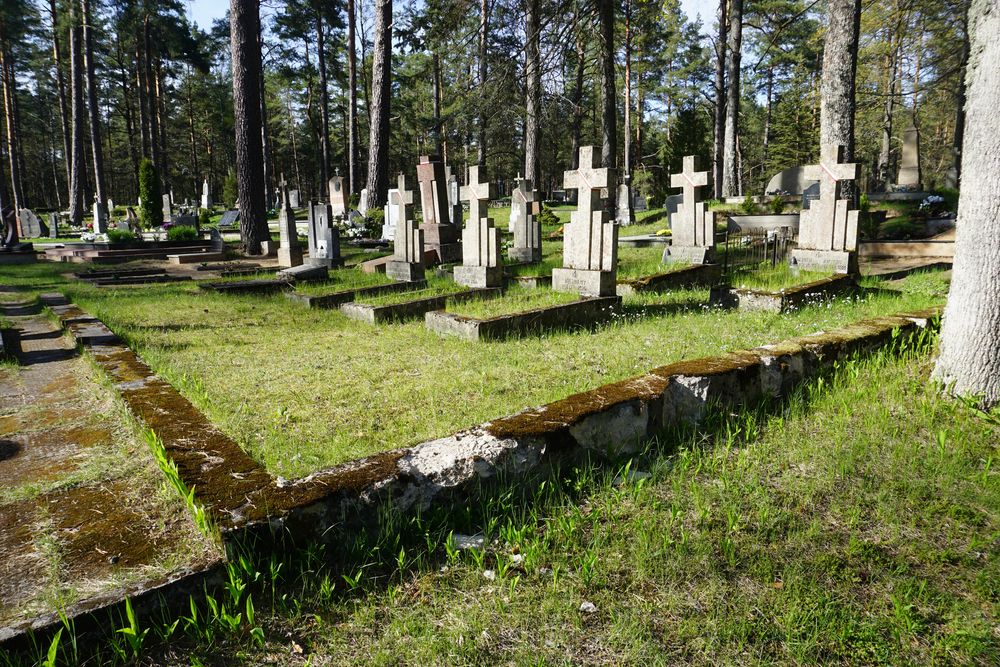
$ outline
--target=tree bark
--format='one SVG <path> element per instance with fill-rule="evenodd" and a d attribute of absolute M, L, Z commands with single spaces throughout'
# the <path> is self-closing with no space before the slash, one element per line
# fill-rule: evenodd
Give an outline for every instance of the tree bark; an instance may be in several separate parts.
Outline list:
<path fill-rule="evenodd" d="M 574 18 L 575 46 L 576 61 L 575 66 L 575 79 L 572 102 L 573 111 L 571 153 L 571 163 L 574 169 L 579 168 L 578 159 L 581 142 L 583 107 L 582 102 L 585 68 L 584 58 L 585 54 L 583 35 L 583 31 L 580 20 L 581 4 L 582 0 L 577 0 Z"/>
<path fill-rule="evenodd" d="M 261 141 L 263 161 L 263 181 L 265 212 L 274 208 L 274 198 L 275 186 L 274 173 L 275 173 L 268 113 L 264 73 L 266 68 L 262 56 L 259 72 L 260 106 L 261 120 Z M 258 32 L 258 43 L 261 54 L 263 54 L 263 38 L 262 31 Z"/>
<path fill-rule="evenodd" d="M 714 91 L 715 101 L 713 124 L 713 196 L 718 199 L 722 197 L 723 167 L 726 113 L 726 66 L 728 7 L 728 0 L 720 0 L 717 14 L 718 28 L 718 36 L 716 42 L 716 58 Z"/>
<path fill-rule="evenodd" d="M 49 5 L 52 23 L 52 39 L 53 57 L 55 65 L 55 77 L 57 94 L 59 102 L 61 130 L 63 144 L 64 158 L 68 189 L 71 176 L 70 140 L 69 117 L 65 89 L 64 68 L 60 44 L 57 15 L 56 0 L 49 0 Z"/>
<path fill-rule="evenodd" d="M 726 70 L 727 85 L 722 178 L 722 197 L 729 197 L 740 195 L 738 168 L 737 143 L 739 127 L 740 95 L 741 79 L 740 74 L 742 39 L 743 0 L 730 0 Z"/>
<path fill-rule="evenodd" d="M 92 155 L 94 172 L 93 177 L 96 203 L 106 215 L 106 200 L 103 145 L 102 147 L 99 107 L 93 47 L 93 29 L 91 24 L 92 18 L 90 0 L 83 0 L 81 5 L 83 24 L 82 30 L 83 42 L 83 53 L 84 57 Z"/>
<path fill-rule="evenodd" d="M 612 0 L 598 0 L 598 6 L 600 33 L 601 67 L 601 91 L 602 113 L 601 121 L 602 133 L 602 163 L 604 167 L 615 168 L 617 153 L 617 103 L 615 73 L 614 24 L 614 4 Z M 613 211 L 615 196 L 607 197 L 607 205 Z"/>
<path fill-rule="evenodd" d="M 231 55 L 233 76 L 233 93 L 235 126 L 236 172 L 242 245 L 247 254 L 260 254 L 262 241 L 269 239 L 265 213 L 262 135 L 260 76 L 261 66 L 261 55 L 259 41 L 259 4 L 257 0 L 230 0 Z"/>
<path fill-rule="evenodd" d="M 968 5 L 960 23 L 960 27 L 962 35 L 961 42 L 961 71 L 958 88 L 955 95 L 955 123 L 952 150 L 953 155 L 954 183 L 952 187 L 959 188 L 961 183 L 962 165 L 962 153 L 965 122 L 966 88 L 966 76 L 970 54 Z"/>
<path fill-rule="evenodd" d="M 154 165 L 156 176 L 161 182 L 161 193 L 167 193 L 163 186 L 163 175 L 161 171 L 160 146 L 159 126 L 157 121 L 158 111 L 157 107 L 156 90 L 157 84 L 154 80 L 152 63 L 153 57 L 151 46 L 151 32 L 149 16 L 145 15 L 143 30 L 144 56 L 144 77 L 146 89 L 145 94 L 147 105 L 147 117 L 150 153 L 150 158 Z"/>
<path fill-rule="evenodd" d="M 963 195 L 959 200 L 953 275 L 942 327 L 939 356 L 933 376 L 955 394 L 977 397 L 985 408 L 996 406 L 1000 401 L 1000 131 L 1000 67 L 1000 10 L 994 0 L 972 0 L 969 16 L 971 50 L 966 79 L 968 95 L 963 161 Z"/>
<path fill-rule="evenodd" d="M 853 160 L 855 144 L 854 136 L 855 114 L 855 88 L 861 5 L 861 0 L 828 0 L 828 13 L 827 30 L 824 46 L 820 111 L 820 146 L 832 143 L 845 146 L 844 158 L 846 163 Z"/>
<path fill-rule="evenodd" d="M 358 159 L 357 81 L 357 76 L 355 22 L 355 0 L 347 0 L 347 17 L 348 97 L 348 167 L 347 194 L 348 200 L 359 188 Z"/>
<path fill-rule="evenodd" d="M 433 125 L 432 131 L 434 147 L 434 154 L 441 156 L 442 152 L 441 101 L 441 91 L 440 60 L 436 51 L 431 53 L 432 63 L 432 103 Z"/>
<path fill-rule="evenodd" d="M 540 103 L 540 29 L 539 0 L 526 0 L 526 72 L 525 156 L 524 171 L 524 178 L 532 181 L 532 187 L 538 187 L 538 167 L 539 161 L 538 152 Z"/>
<path fill-rule="evenodd" d="M 882 133 L 880 150 L 876 168 L 876 175 L 877 189 L 884 191 L 888 186 L 890 175 L 890 168 L 891 146 L 896 87 L 897 49 L 896 35 L 894 30 L 888 37 L 889 51 L 885 58 L 884 65 L 886 72 L 884 91 L 885 99 L 883 105 Z"/>
<path fill-rule="evenodd" d="M 487 41 L 489 26 L 489 0 L 480 0 L 479 50 L 478 55 L 478 70 L 480 98 L 478 102 L 479 106 L 478 166 L 483 169 L 486 165 L 487 141 L 487 116 L 486 112 L 488 64 L 487 59 L 488 52 Z"/>
<path fill-rule="evenodd" d="M 632 168 L 631 151 L 631 141 L 632 121 L 631 117 L 632 95 L 632 87 L 631 83 L 632 73 L 632 28 L 631 24 L 632 12 L 632 0 L 626 0 L 625 9 L 624 72 L 624 159 L 623 166 L 625 179 L 631 175 Z"/>
<path fill-rule="evenodd" d="M 389 177 L 388 170 L 388 154 L 390 135 L 389 117 L 390 111 L 391 87 L 392 0 L 376 0 L 376 15 L 372 85 L 372 105 L 370 109 L 370 126 L 367 188 L 369 208 L 381 208 L 386 203 Z"/>
<path fill-rule="evenodd" d="M 320 192 L 326 191 L 330 176 L 329 103 L 329 95 L 327 81 L 325 45 L 325 34 L 322 17 L 317 9 L 315 20 L 316 25 L 318 66 L 319 72 L 321 131 L 321 183 Z"/>
<path fill-rule="evenodd" d="M 2 82 L 4 101 L 7 148 L 10 169 L 11 195 L 11 202 L 18 217 L 25 204 L 21 175 L 21 150 L 19 142 L 19 126 L 16 109 L 16 82 L 14 68 L 5 34 L 0 31 L 0 76 Z"/>
<path fill-rule="evenodd" d="M 83 219 L 85 206 L 83 193 L 85 185 L 83 136 L 85 120 L 85 112 L 83 96 L 82 31 L 79 22 L 77 0 L 71 0 L 70 5 L 70 59 L 71 101 L 71 159 L 70 197 L 69 199 L 71 224 L 81 227 Z"/>

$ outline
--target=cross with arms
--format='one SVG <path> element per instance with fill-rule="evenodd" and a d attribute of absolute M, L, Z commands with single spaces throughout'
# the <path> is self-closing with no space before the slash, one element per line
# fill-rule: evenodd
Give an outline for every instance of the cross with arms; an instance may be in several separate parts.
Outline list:
<path fill-rule="evenodd" d="M 490 195 L 490 182 L 479 182 L 479 166 L 469 166 L 467 185 L 462 186 L 460 194 L 461 198 L 469 201 L 469 225 L 477 225 L 481 219 L 487 217 L 487 206 Z"/>
<path fill-rule="evenodd" d="M 708 184 L 708 171 L 696 171 L 696 156 L 691 155 L 683 157 L 683 168 L 681 173 L 671 174 L 671 188 L 682 188 L 683 200 L 672 220 L 672 246 L 703 247 L 713 246 L 714 240 L 711 220 L 707 225 L 704 202 L 699 201 L 699 190 Z"/>
<path fill-rule="evenodd" d="M 581 219 L 589 222 L 593 211 L 597 210 L 600 198 L 600 190 L 608 188 L 611 177 L 609 168 L 597 168 L 597 157 L 592 146 L 584 146 L 579 149 L 579 168 L 575 170 L 564 172 L 564 188 L 569 189 L 576 189 L 578 193 L 578 207 L 574 215 L 579 215 Z M 597 190 L 596 202 L 594 195 Z"/>
<path fill-rule="evenodd" d="M 804 178 L 808 180 L 818 180 L 820 184 L 820 199 L 812 202 L 808 211 L 803 212 L 803 224 L 800 230 L 800 247 L 821 250 L 853 250 L 856 245 L 856 223 L 857 213 L 849 214 L 848 209 L 850 202 L 840 199 L 842 182 L 859 179 L 860 165 L 856 163 L 843 163 L 844 146 L 831 143 L 822 145 L 820 164 L 804 167 Z M 854 229 L 852 239 L 851 229 L 852 225 Z"/>

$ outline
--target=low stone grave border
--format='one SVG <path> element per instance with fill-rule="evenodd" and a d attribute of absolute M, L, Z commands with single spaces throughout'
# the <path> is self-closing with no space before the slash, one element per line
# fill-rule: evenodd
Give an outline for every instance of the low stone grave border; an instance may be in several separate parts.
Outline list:
<path fill-rule="evenodd" d="M 505 280 L 508 285 L 515 285 L 528 289 L 551 288 L 552 283 L 552 279 L 551 275 L 539 275 L 535 276 L 506 276 Z"/>
<path fill-rule="evenodd" d="M 853 275 L 839 274 L 775 292 L 770 291 L 726 286 L 717 286 L 712 288 L 710 296 L 710 305 L 717 307 L 736 308 L 746 311 L 762 311 L 782 313 L 813 303 L 827 300 L 840 295 L 853 293 L 859 289 Z"/>
<path fill-rule="evenodd" d="M 285 293 L 286 298 L 296 303 L 302 304 L 311 309 L 331 309 L 363 297 L 371 297 L 394 293 L 424 289 L 427 285 L 426 281 L 417 281 L 413 282 L 397 282 L 369 287 L 337 291 L 321 295 L 309 295 L 299 294 L 294 291 Z"/>
<path fill-rule="evenodd" d="M 246 295 L 268 295 L 290 289 L 294 286 L 294 282 L 287 279 L 262 279 L 256 280 L 221 282 L 199 282 L 199 287 L 204 290 L 225 294 Z"/>
<path fill-rule="evenodd" d="M 379 305 L 373 305 L 355 302 L 342 303 L 339 307 L 340 311 L 349 318 L 355 320 L 371 324 L 379 324 L 403 321 L 423 317 L 427 312 L 444 309 L 448 302 L 456 303 L 476 299 L 496 298 L 502 294 L 502 290 L 495 288 L 478 288 L 444 295 L 425 297 L 395 304 Z"/>
<path fill-rule="evenodd" d="M 484 319 L 469 317 L 441 310 L 430 311 L 425 314 L 425 323 L 428 329 L 440 334 L 455 336 L 471 341 L 498 340 L 543 332 L 549 330 L 588 326 L 608 321 L 612 318 L 621 302 L 621 297 L 606 297 L 582 298 L 578 301 L 550 306 Z"/>
<path fill-rule="evenodd" d="M 759 405 L 762 400 L 786 398 L 798 384 L 835 367 L 838 362 L 891 345 L 902 345 L 939 323 L 940 308 L 861 321 L 829 332 L 819 332 L 771 345 L 658 367 L 643 375 L 609 384 L 425 443 L 368 456 L 289 481 L 271 475 L 147 365 L 105 325 L 56 293 L 40 298 L 109 379 L 134 417 L 155 433 L 186 487 L 195 489 L 195 497 L 227 548 L 252 543 L 259 548 L 286 549 L 313 540 L 336 539 L 347 531 L 378 529 L 378 516 L 386 507 L 406 513 L 468 498 L 493 480 L 529 480 L 553 465 L 591 455 L 615 457 L 637 452 L 652 437 L 674 424 L 698 423 L 713 409 L 731 410 Z M 150 588 L 137 586 L 99 600 L 74 605 L 64 611 L 77 625 L 92 624 L 99 614 L 121 610 L 126 596 L 140 601 L 144 610 L 186 601 L 193 590 L 207 590 L 222 583 L 220 567 L 191 572 Z M 0 648 L 23 646 L 51 636 L 63 623 L 53 614 L 0 632 Z M 294 540 L 275 539 L 275 533 L 294 535 Z"/>
<path fill-rule="evenodd" d="M 697 264 L 675 270 L 643 277 L 638 279 L 625 279 L 619 280 L 616 286 L 616 293 L 620 296 L 624 296 L 641 293 L 660 293 L 697 285 L 713 285 L 721 279 L 722 267 L 718 264 Z"/>

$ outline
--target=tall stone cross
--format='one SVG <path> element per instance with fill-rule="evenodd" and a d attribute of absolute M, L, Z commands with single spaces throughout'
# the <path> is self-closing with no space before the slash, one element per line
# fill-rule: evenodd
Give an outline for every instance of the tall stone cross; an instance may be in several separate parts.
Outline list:
<path fill-rule="evenodd" d="M 697 247 L 714 245 L 714 231 L 710 220 L 706 223 L 705 207 L 703 202 L 699 201 L 700 188 L 708 185 L 708 171 L 696 171 L 696 157 L 692 155 L 683 157 L 682 172 L 671 175 L 671 188 L 682 188 L 683 195 L 682 203 L 671 219 L 672 236 L 670 245 L 678 247 Z"/>
<path fill-rule="evenodd" d="M 411 282 L 424 279 L 424 239 L 423 232 L 412 218 L 412 210 L 413 192 L 406 190 L 405 176 L 400 172 L 397 181 L 397 192 L 393 193 L 394 201 L 389 203 L 397 207 L 398 213 L 396 221 L 393 258 L 386 265 L 386 275 L 394 280 Z"/>
<path fill-rule="evenodd" d="M 278 184 L 281 190 L 281 209 L 291 208 L 287 186 L 287 181 L 282 173 L 281 178 Z"/>
<path fill-rule="evenodd" d="M 579 149 L 579 168 L 564 173 L 564 188 L 578 190 L 578 206 L 564 232 L 564 268 L 588 271 L 614 272 L 616 268 L 617 252 L 617 228 L 613 222 L 607 220 L 607 214 L 601 205 L 601 191 L 609 188 L 613 178 L 613 169 L 597 167 L 597 157 L 592 146 L 586 146 Z"/>
<path fill-rule="evenodd" d="M 417 168 L 417 175 L 420 191 L 424 225 L 445 225 L 449 223 L 448 202 L 445 179 L 444 165 L 437 156 L 420 156 Z"/>
<path fill-rule="evenodd" d="M 833 143 L 822 145 L 820 164 L 804 167 L 804 177 L 808 180 L 818 180 L 820 184 L 820 199 L 812 202 L 809 209 L 802 212 L 798 248 L 826 251 L 855 251 L 857 243 L 857 227 L 858 211 L 849 211 L 850 201 L 840 198 L 843 181 L 858 180 L 860 173 L 860 165 L 856 163 L 843 163 L 844 147 Z"/>
<path fill-rule="evenodd" d="M 487 217 L 488 203 L 490 196 L 490 182 L 479 182 L 478 166 L 470 166 L 468 169 L 468 176 L 467 185 L 461 187 L 460 196 L 462 200 L 468 200 L 469 204 L 469 219 L 470 223 L 477 222 L 482 218 Z"/>
<path fill-rule="evenodd" d="M 397 207 L 397 223 L 406 221 L 412 218 L 413 191 L 406 190 L 405 174 L 399 173 L 397 179 L 397 189 L 392 194 L 394 201 L 390 203 Z"/>
<path fill-rule="evenodd" d="M 537 217 L 540 212 L 540 203 L 538 193 L 532 186 L 532 181 L 528 179 L 523 179 L 518 176 L 517 185 L 512 194 L 512 207 L 511 224 L 514 237 L 513 244 L 509 250 L 509 255 L 512 260 L 523 262 L 535 262 L 541 260 L 541 244 L 540 223 Z"/>

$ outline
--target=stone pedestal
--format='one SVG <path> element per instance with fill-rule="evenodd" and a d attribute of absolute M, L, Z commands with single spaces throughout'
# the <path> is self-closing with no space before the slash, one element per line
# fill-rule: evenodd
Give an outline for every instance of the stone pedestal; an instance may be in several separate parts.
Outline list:
<path fill-rule="evenodd" d="M 295 246 L 282 246 L 277 250 L 278 266 L 288 268 L 298 266 L 303 263 L 303 255 L 300 247 L 296 244 Z"/>
<path fill-rule="evenodd" d="M 529 264 L 541 262 L 541 248 L 525 248 L 511 247 L 508 251 L 508 256 L 511 262 L 518 263 L 525 263 Z"/>
<path fill-rule="evenodd" d="M 329 268 L 334 268 L 343 265 L 343 260 L 341 256 L 339 229 L 333 228 L 324 228 L 318 230 L 317 235 L 315 251 L 310 253 L 309 264 L 323 266 Z"/>
<path fill-rule="evenodd" d="M 616 274 L 612 271 L 606 271 L 564 268 L 553 268 L 552 273 L 552 287 L 553 291 L 577 293 L 583 296 L 616 296 Z"/>
<path fill-rule="evenodd" d="M 108 230 L 108 218 L 107 213 L 99 203 L 95 203 L 93 206 L 93 232 L 96 234 L 105 234 Z"/>
<path fill-rule="evenodd" d="M 469 266 L 459 265 L 454 268 L 454 281 L 459 284 L 474 288 L 493 288 L 503 286 L 503 266 Z"/>
<path fill-rule="evenodd" d="M 454 263 L 462 260 L 462 247 L 459 241 L 459 229 L 448 224 L 424 224 L 419 226 L 424 236 L 424 249 L 435 252 L 436 258 L 436 263 Z"/>
<path fill-rule="evenodd" d="M 273 257 L 277 255 L 278 251 L 279 244 L 272 240 L 261 242 L 261 254 L 266 257 Z"/>
<path fill-rule="evenodd" d="M 811 271 L 819 271 L 843 274 L 857 274 L 859 270 L 858 264 L 857 253 L 850 251 L 818 250 L 806 249 L 799 249 L 792 250 L 791 259 L 792 266 L 799 269 Z"/>
<path fill-rule="evenodd" d="M 679 246 L 675 247 L 668 245 L 664 250 L 662 257 L 662 263 L 706 264 L 714 263 L 716 259 L 715 247 L 695 246 Z"/>
<path fill-rule="evenodd" d="M 414 282 L 424 280 L 424 269 L 423 265 L 411 262 L 392 260 L 386 264 L 386 275 L 391 279 L 404 282 Z"/>

